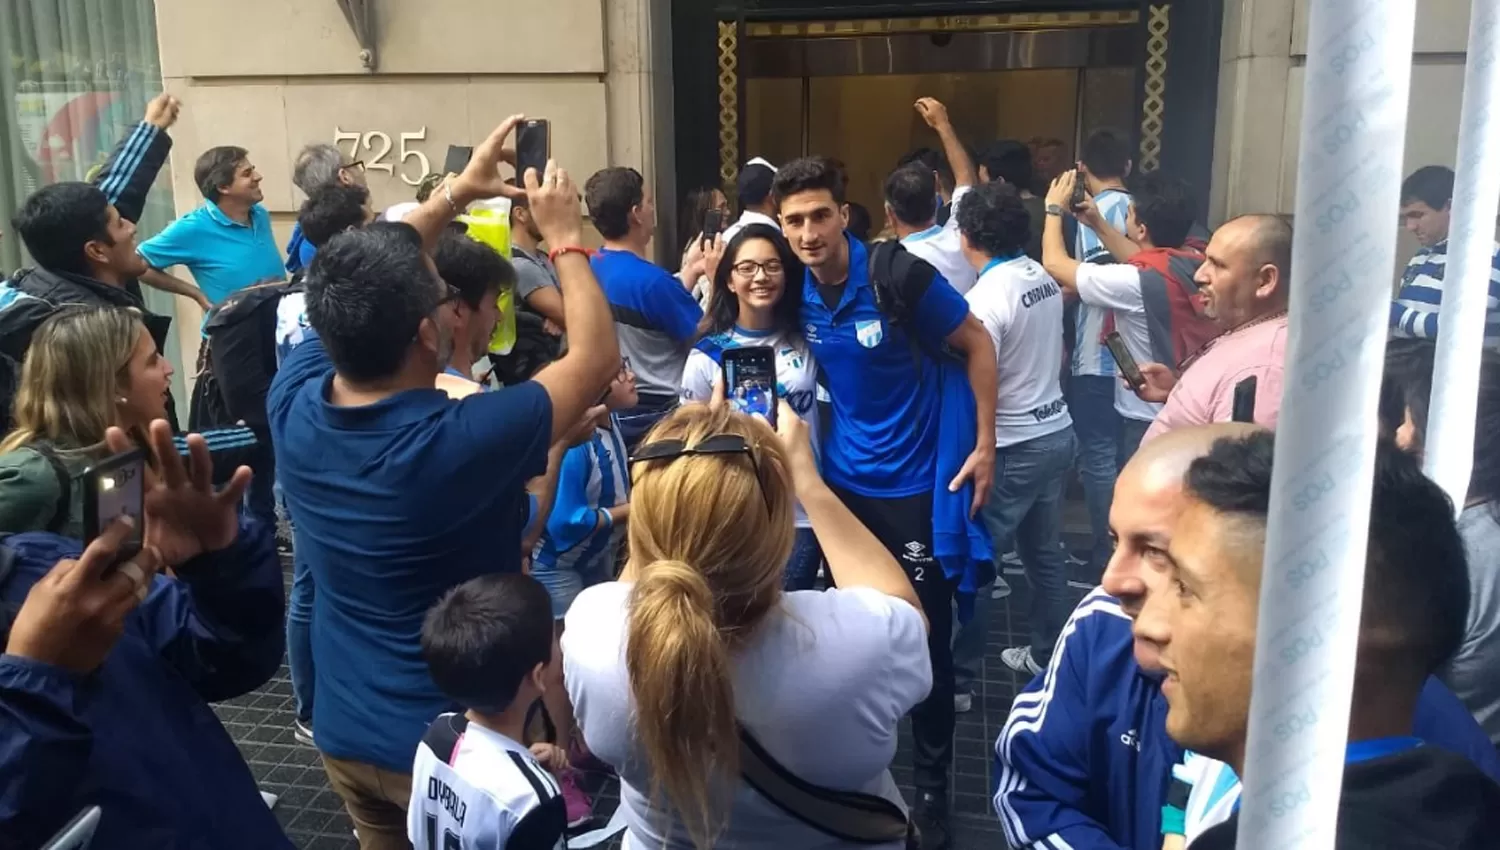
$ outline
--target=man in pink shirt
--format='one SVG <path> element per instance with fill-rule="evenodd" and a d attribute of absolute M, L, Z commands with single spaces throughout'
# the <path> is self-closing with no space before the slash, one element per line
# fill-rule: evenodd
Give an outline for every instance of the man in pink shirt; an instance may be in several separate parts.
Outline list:
<path fill-rule="evenodd" d="M 1206 299 L 1205 313 L 1227 330 L 1176 368 L 1159 363 L 1143 363 L 1140 368 L 1148 383 L 1137 393 L 1146 401 L 1165 402 L 1142 442 L 1174 429 L 1231 420 L 1235 386 L 1250 376 L 1258 378 L 1253 421 L 1269 428 L 1275 425 L 1281 397 L 1287 328 L 1288 293 L 1293 230 L 1284 218 L 1272 215 L 1247 215 L 1228 221 L 1215 233 L 1205 252 L 1207 258 L 1194 277 Z"/>

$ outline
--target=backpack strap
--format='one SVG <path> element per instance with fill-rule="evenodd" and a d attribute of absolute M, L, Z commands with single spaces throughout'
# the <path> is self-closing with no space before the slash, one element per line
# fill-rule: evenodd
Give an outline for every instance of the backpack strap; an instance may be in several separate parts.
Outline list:
<path fill-rule="evenodd" d="M 71 511 L 71 484 L 72 476 L 51 444 L 44 441 L 37 441 L 29 446 L 46 460 L 51 467 L 56 478 L 59 492 L 53 515 L 47 524 L 46 531 L 59 534 L 67 522 Z"/>
<path fill-rule="evenodd" d="M 739 727 L 740 768 L 743 779 L 754 789 L 788 814 L 814 828 L 837 839 L 860 844 L 884 844 L 910 841 L 912 826 L 904 811 L 886 798 L 866 793 L 833 790 L 809 783 L 793 774 L 771 756 L 745 728 Z"/>
<path fill-rule="evenodd" d="M 872 244 L 869 249 L 869 279 L 878 310 L 896 327 L 901 327 L 907 336 L 915 365 L 920 374 L 922 350 L 913 326 L 917 307 L 916 301 L 934 281 L 936 270 L 910 253 L 898 240 L 887 240 Z M 926 281 L 919 279 L 924 274 Z"/>

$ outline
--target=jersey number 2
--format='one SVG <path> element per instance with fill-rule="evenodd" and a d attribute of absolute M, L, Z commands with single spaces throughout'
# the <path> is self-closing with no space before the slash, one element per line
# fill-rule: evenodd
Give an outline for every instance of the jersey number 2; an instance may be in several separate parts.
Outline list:
<path fill-rule="evenodd" d="M 440 849 L 437 840 L 437 818 L 433 815 L 426 815 L 425 820 L 425 846 L 422 850 L 462 850 L 461 836 L 449 830 L 444 830 L 443 841 Z"/>

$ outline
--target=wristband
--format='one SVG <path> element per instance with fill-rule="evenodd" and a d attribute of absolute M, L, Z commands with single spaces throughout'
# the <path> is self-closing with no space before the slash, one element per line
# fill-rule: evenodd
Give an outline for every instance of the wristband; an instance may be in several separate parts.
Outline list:
<path fill-rule="evenodd" d="M 443 185 L 444 197 L 451 210 L 455 213 L 461 212 L 459 207 L 454 198 L 452 190 L 452 181 L 444 181 Z"/>
<path fill-rule="evenodd" d="M 588 260 L 591 256 L 591 252 L 587 249 L 581 246 L 573 245 L 567 245 L 551 249 L 548 254 L 549 260 L 555 265 L 558 258 L 563 255 L 571 253 L 576 253 Z"/>
<path fill-rule="evenodd" d="M 600 508 L 598 511 L 603 521 L 604 530 L 610 530 L 613 528 L 614 522 L 612 515 L 606 508 Z"/>

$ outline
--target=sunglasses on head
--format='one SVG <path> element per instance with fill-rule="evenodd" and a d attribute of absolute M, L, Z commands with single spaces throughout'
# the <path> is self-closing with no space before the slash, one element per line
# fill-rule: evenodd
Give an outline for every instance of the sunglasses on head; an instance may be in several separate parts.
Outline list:
<path fill-rule="evenodd" d="M 772 511 L 761 470 L 751 444 L 742 436 L 731 434 L 719 434 L 704 439 L 689 447 L 684 440 L 660 440 L 640 446 L 635 454 L 630 457 L 630 464 L 651 461 L 672 461 L 684 456 L 705 455 L 726 455 L 743 454 L 750 462 L 755 472 L 757 484 L 769 515 Z"/>

